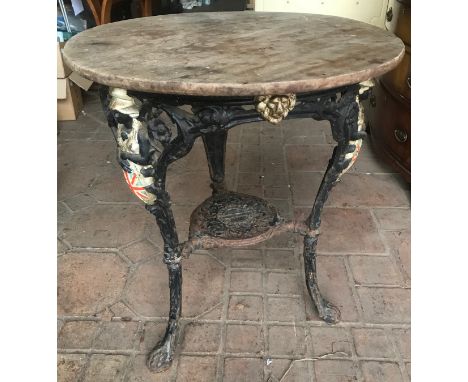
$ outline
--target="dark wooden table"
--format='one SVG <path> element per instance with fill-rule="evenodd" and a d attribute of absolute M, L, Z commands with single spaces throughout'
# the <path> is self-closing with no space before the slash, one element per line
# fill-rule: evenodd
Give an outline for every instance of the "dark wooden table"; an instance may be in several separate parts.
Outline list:
<path fill-rule="evenodd" d="M 331 189 L 357 158 L 364 133 L 362 100 L 366 97 L 371 78 L 384 74 L 395 67 L 403 58 L 404 44 L 390 33 L 360 22 L 331 16 L 304 14 L 237 12 L 223 13 L 198 13 L 141 18 L 109 24 L 85 31 L 74 37 L 65 46 L 64 59 L 73 70 L 102 85 L 101 98 L 108 121 L 117 143 L 117 158 L 123 170 L 124 177 L 133 193 L 146 203 L 147 210 L 154 215 L 164 241 L 164 259 L 169 271 L 170 303 L 169 321 L 165 335 L 148 356 L 147 365 L 152 371 L 162 371 L 170 367 L 178 339 L 181 308 L 182 260 L 194 250 L 228 246 L 236 247 L 258 243 L 281 232 L 290 231 L 304 236 L 304 262 L 307 287 L 321 318 L 330 324 L 340 320 L 340 311 L 322 296 L 317 285 L 316 250 L 322 209 Z M 289 221 L 280 216 L 275 208 L 260 198 L 228 191 L 224 183 L 225 151 L 228 130 L 243 123 L 265 120 L 275 124 L 286 118 L 310 118 L 329 121 L 336 144 L 309 216 L 305 221 Z M 179 243 L 171 207 L 170 197 L 166 190 L 166 173 L 170 164 L 186 155 L 200 136 L 204 142 L 214 193 L 192 212 L 188 241 Z"/>

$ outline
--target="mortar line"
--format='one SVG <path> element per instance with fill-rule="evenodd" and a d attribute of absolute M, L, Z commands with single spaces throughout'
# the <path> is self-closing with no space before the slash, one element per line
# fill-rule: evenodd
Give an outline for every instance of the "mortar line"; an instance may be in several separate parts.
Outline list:
<path fill-rule="evenodd" d="M 87 355 L 101 354 L 102 355 L 113 355 L 134 356 L 147 355 L 147 351 L 131 349 L 132 350 L 120 349 L 112 350 L 88 348 L 78 349 L 72 349 L 58 348 L 57 351 L 58 355 L 73 355 L 73 354 L 86 356 Z M 331 356 L 326 359 L 347 360 L 351 360 L 356 362 L 363 361 L 383 362 L 392 363 L 400 363 L 404 364 L 410 361 L 406 361 L 398 356 L 385 358 L 381 357 L 361 356 L 352 357 L 351 353 L 351 357 Z M 242 352 L 228 352 L 224 354 L 228 357 L 247 358 L 255 358 L 264 359 L 266 356 L 260 353 Z M 183 351 L 178 354 L 184 356 L 217 356 L 217 351 L 210 352 L 198 351 Z M 280 358 L 289 359 L 301 359 L 305 357 L 303 355 L 279 354 L 270 354 L 268 358 L 276 359 Z"/>
<path fill-rule="evenodd" d="M 376 206 L 354 205 L 336 205 L 327 203 L 323 208 L 326 209 L 360 209 L 364 210 L 383 209 L 407 210 L 410 209 L 409 206 Z M 294 205 L 297 208 L 303 208 L 312 209 L 314 205 L 299 203 Z M 395 229 L 386 229 L 385 231 L 395 231 Z M 302 173 L 304 171 L 292 171 L 297 174 L 298 172 Z M 324 172 L 314 172 L 323 175 L 324 175 Z"/>
<path fill-rule="evenodd" d="M 131 369 L 133 365 L 133 361 L 135 357 L 135 354 L 133 354 L 126 357 L 125 366 L 124 364 L 123 371 L 122 382 L 127 382 L 130 376 Z"/>
<path fill-rule="evenodd" d="M 220 341 L 217 358 L 216 377 L 216 381 L 222 382 L 224 378 L 224 357 L 226 334 L 227 329 L 226 325 L 228 313 L 230 294 L 229 296 L 231 269 L 232 257 L 229 256 L 229 260 L 227 264 L 225 264 L 225 278 L 223 288 L 224 288 L 223 295 L 223 307 L 221 316 Z M 239 182 L 240 161 L 242 149 L 243 127 L 242 125 L 238 127 L 240 129 L 239 136 L 239 141 L 236 148 L 236 152 L 235 171 L 233 185 L 233 190 L 237 190 Z"/>
<path fill-rule="evenodd" d="M 403 273 L 402 266 L 401 262 L 397 259 L 395 254 L 393 250 L 388 245 L 383 233 L 380 228 L 378 220 L 373 209 L 369 211 L 374 223 L 377 227 L 378 233 L 382 243 L 383 243 L 385 250 L 390 260 L 395 267 L 398 272 L 399 281 L 402 286 L 408 286 L 409 282 L 407 282 L 406 277 Z"/>
<path fill-rule="evenodd" d="M 261 270 L 262 278 L 262 303 L 263 313 L 262 318 L 260 323 L 262 328 L 263 344 L 263 380 L 267 377 L 268 372 L 268 368 L 265 362 L 266 358 L 270 358 L 269 349 L 268 328 L 266 324 L 267 318 L 267 310 L 266 285 L 266 265 L 265 267 L 266 261 L 265 257 L 266 255 L 266 250 L 262 248 L 262 266 Z"/>
<path fill-rule="evenodd" d="M 92 355 L 96 354 L 109 355 L 120 355 L 129 356 L 133 354 L 140 354 L 137 350 L 130 350 L 116 349 L 118 350 L 104 349 L 87 348 L 79 349 L 69 349 L 57 348 L 57 353 L 62 354 L 83 354 Z"/>
<path fill-rule="evenodd" d="M 360 382 L 364 382 L 364 379 L 362 374 L 361 365 L 359 361 L 355 347 L 354 339 L 350 327 L 349 327 L 345 329 L 345 331 L 350 345 L 351 353 L 351 360 L 356 364 L 357 368 L 357 377 L 359 381 Z"/>
<path fill-rule="evenodd" d="M 305 355 L 314 354 L 314 348 L 312 338 L 312 334 L 310 330 L 310 327 L 306 326 L 305 328 L 304 326 L 305 336 Z M 313 362 L 307 362 L 307 368 L 310 378 L 311 376 L 311 381 L 315 381 L 316 380 L 315 369 L 315 363 Z M 305 303 L 304 305 L 304 310 L 305 308 Z M 283 374 L 283 378 L 284 376 L 286 374 Z"/>
<path fill-rule="evenodd" d="M 372 328 L 381 329 L 385 328 L 398 329 L 411 329 L 410 323 L 397 322 L 389 323 L 375 323 L 352 321 L 342 321 L 333 326 L 337 328 Z M 289 326 L 296 325 L 296 327 L 322 327 L 329 328 L 330 325 L 321 321 L 285 321 L 265 320 L 266 325 L 283 326 Z M 94 321 L 99 322 L 103 320 L 95 317 L 77 316 L 59 316 L 58 319 L 64 321 L 64 323 L 71 321 Z M 129 320 L 114 320 L 117 321 L 137 322 L 142 320 L 146 322 L 167 323 L 167 317 L 136 317 Z M 192 322 L 220 324 L 224 319 L 208 319 L 182 318 L 179 320 L 185 324 Z M 226 324 L 245 325 L 261 325 L 258 320 L 245 320 L 225 319 Z"/>
<path fill-rule="evenodd" d="M 410 382 L 406 370 L 406 366 L 403 360 L 403 357 L 397 345 L 393 330 L 393 329 L 389 328 L 385 328 L 384 331 L 387 337 L 391 343 L 393 348 L 400 371 L 402 375 L 402 378 L 404 382 Z"/>
<path fill-rule="evenodd" d="M 219 346 L 217 354 L 217 359 L 216 380 L 219 382 L 223 382 L 224 372 L 224 356 L 226 339 L 227 325 L 227 320 L 230 296 L 229 291 L 230 287 L 231 265 L 231 259 L 227 265 L 226 263 L 223 297 L 223 301 L 224 303 L 221 317 L 220 340 Z"/>
<path fill-rule="evenodd" d="M 364 322 L 364 315 L 362 305 L 355 285 L 354 278 L 349 262 L 349 257 L 345 256 L 344 255 L 343 260 L 347 275 L 347 279 L 349 287 L 350 287 L 353 298 L 358 314 L 359 320 L 360 322 Z"/>
<path fill-rule="evenodd" d="M 135 363 L 136 356 L 137 355 L 133 354 L 128 357 L 127 364 L 124 371 L 123 378 L 123 382 L 128 382 L 129 378 L 130 378 L 130 374 L 134 367 Z"/>
<path fill-rule="evenodd" d="M 72 210 L 70 206 L 68 206 L 68 204 L 63 200 L 58 200 L 57 203 L 59 203 L 63 204 L 70 214 L 74 214 L 75 212 L 76 211 Z M 69 199 L 68 197 L 67 199 Z"/>
<path fill-rule="evenodd" d="M 86 354 L 85 356 L 85 360 L 84 364 L 83 369 L 77 379 L 77 382 L 83 382 L 87 371 L 88 370 L 91 359 L 91 354 Z"/>

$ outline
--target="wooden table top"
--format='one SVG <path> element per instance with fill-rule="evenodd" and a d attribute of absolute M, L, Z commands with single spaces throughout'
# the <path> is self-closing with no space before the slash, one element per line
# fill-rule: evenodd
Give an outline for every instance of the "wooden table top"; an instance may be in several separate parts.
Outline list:
<path fill-rule="evenodd" d="M 221 96 L 266 95 L 296 93 L 325 89 L 356 83 L 378 76 L 394 68 L 403 58 L 404 44 L 391 33 L 371 25 L 349 19 L 315 14 L 248 12 L 210 12 L 157 16 L 134 19 L 102 25 L 80 33 L 68 41 L 64 49 L 64 59 L 71 69 L 100 84 L 134 90 L 158 93 Z"/>

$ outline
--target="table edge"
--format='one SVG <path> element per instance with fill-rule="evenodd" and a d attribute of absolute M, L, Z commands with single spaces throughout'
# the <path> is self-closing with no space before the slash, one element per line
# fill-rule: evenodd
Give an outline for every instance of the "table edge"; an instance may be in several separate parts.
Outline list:
<path fill-rule="evenodd" d="M 64 62 L 71 70 L 92 81 L 102 85 L 136 91 L 152 93 L 194 96 L 248 96 L 265 95 L 294 94 L 322 90 L 354 84 L 385 74 L 395 68 L 403 59 L 405 52 L 405 45 L 396 35 L 401 44 L 401 51 L 396 57 L 379 65 L 356 72 L 321 78 L 315 78 L 291 81 L 261 82 L 245 84 L 233 83 L 212 83 L 168 81 L 151 81 L 147 79 L 130 79 L 114 75 L 108 76 L 101 74 L 96 74 L 93 70 L 81 67 L 68 58 L 64 50 L 63 55 Z"/>

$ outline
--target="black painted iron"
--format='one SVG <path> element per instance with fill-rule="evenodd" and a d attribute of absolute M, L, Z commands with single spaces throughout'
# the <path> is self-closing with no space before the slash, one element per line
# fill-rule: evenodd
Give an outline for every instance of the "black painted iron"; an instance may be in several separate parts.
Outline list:
<path fill-rule="evenodd" d="M 153 371 L 160 372 L 170 367 L 177 344 L 181 311 L 182 258 L 198 248 L 211 248 L 230 245 L 246 245 L 265 240 L 277 233 L 287 231 L 295 232 L 304 236 L 304 252 L 305 274 L 308 291 L 317 308 L 320 317 L 329 324 L 340 320 L 340 311 L 322 296 L 317 285 L 316 252 L 321 212 L 331 190 L 351 162 L 350 154 L 356 150 L 355 141 L 363 137 L 364 133 L 358 129 L 359 102 L 366 94 L 359 94 L 359 84 L 345 87 L 298 95 L 294 109 L 289 112 L 287 118 L 311 118 L 330 121 L 333 138 L 337 143 L 308 218 L 302 222 L 287 221 L 279 216 L 274 208 L 258 198 L 227 191 L 224 182 L 226 138 L 229 129 L 240 124 L 263 120 L 255 109 L 255 97 L 202 97 L 152 94 L 128 91 L 127 94 L 137 100 L 140 106 L 138 118 L 146 126 L 138 131 L 139 154 L 128 154 L 118 149 L 118 160 L 124 171 L 129 171 L 128 160 L 146 167 L 142 171 L 143 176 L 153 176 L 153 183 L 144 189 L 157 197 L 154 203 L 146 206 L 147 210 L 154 215 L 164 241 L 164 261 L 167 265 L 169 274 L 170 304 L 169 321 L 165 335 L 148 356 L 147 365 Z M 165 183 L 168 165 L 188 154 L 198 136 L 203 138 L 212 182 L 213 196 L 205 201 L 192 214 L 189 240 L 183 244 L 179 242 L 170 202 Z M 117 140 L 119 124 L 123 126 L 120 130 L 125 141 L 125 132 L 132 128 L 132 118 L 109 107 L 110 98 L 107 87 L 101 87 L 101 99 L 108 122 Z M 164 113 L 172 121 L 173 127 L 161 117 Z M 191 106 L 192 113 L 186 111 L 185 105 Z"/>
<path fill-rule="evenodd" d="M 202 135 L 210 173 L 210 176 L 212 180 L 212 188 L 215 193 L 225 190 L 224 178 L 225 174 L 225 156 L 227 136 L 228 132 L 224 130 L 216 132 Z"/>

